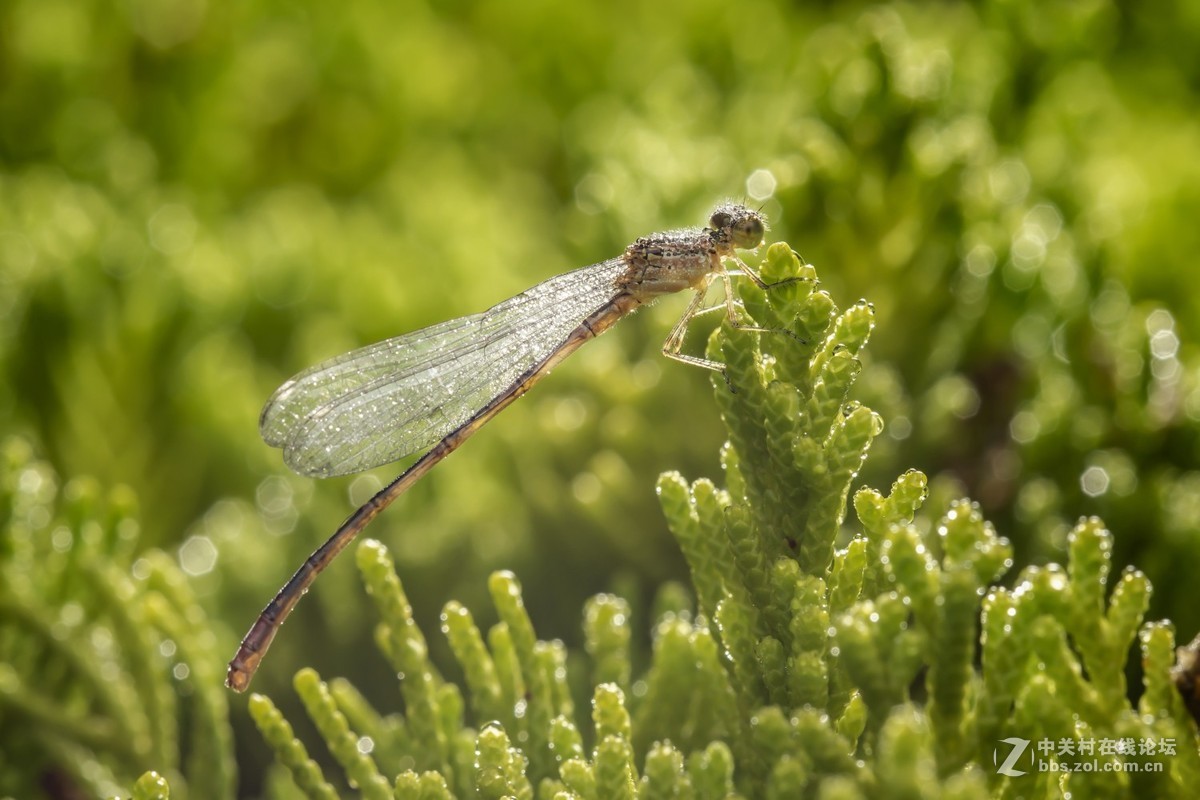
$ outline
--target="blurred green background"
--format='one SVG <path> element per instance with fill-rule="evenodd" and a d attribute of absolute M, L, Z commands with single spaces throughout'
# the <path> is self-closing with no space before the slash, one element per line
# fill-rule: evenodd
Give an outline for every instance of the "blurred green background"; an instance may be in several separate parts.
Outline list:
<path fill-rule="evenodd" d="M 8 0 L 0 4 L 0 415 L 6 432 L 27 437 L 60 472 L 132 487 L 141 501 L 141 545 L 178 553 L 229 652 L 264 602 L 308 553 L 398 468 L 321 482 L 292 476 L 257 435 L 257 413 L 272 390 L 295 371 L 345 350 L 486 307 L 562 271 L 613 256 L 639 234 L 700 223 L 727 196 L 763 205 L 774 230 L 815 264 L 838 304 L 873 301 L 880 321 L 856 395 L 888 421 L 860 479 L 882 489 L 909 466 L 929 473 L 938 499 L 965 493 L 978 500 L 1024 562 L 1060 561 L 1066 532 L 1079 515 L 1100 514 L 1116 535 L 1118 564 L 1137 563 L 1156 584 L 1151 616 L 1173 617 L 1184 641 L 1200 627 L 1193 587 L 1200 564 L 1200 316 L 1200 114 L 1200 4 L 1087 1 L 900 4 L 446 2 L 207 2 L 203 0 Z M 491 425 L 369 528 L 396 554 L 421 625 L 433 632 L 442 604 L 455 597 L 487 618 L 485 575 L 500 567 L 517 572 L 541 635 L 578 642 L 578 611 L 588 594 L 615 587 L 643 603 L 662 581 L 686 577 L 652 492 L 661 470 L 717 476 L 721 433 L 705 373 L 660 358 L 658 348 L 685 301 L 671 297 L 591 345 Z M 254 688 L 279 696 L 302 664 L 391 692 L 383 660 L 369 651 L 371 621 L 351 563 L 326 574 L 282 634 Z M 239 734 L 249 786 L 264 747 Z M 702 347 L 703 322 L 688 340 Z"/>

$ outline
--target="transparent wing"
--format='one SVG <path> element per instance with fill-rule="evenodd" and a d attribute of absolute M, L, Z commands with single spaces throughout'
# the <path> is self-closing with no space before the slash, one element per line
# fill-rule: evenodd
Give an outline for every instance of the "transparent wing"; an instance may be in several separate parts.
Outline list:
<path fill-rule="evenodd" d="M 305 370 L 282 385 L 267 402 L 260 419 L 260 432 L 267 444 L 283 448 L 285 463 L 299 474 L 327 477 L 360 472 L 424 450 L 467 421 L 477 410 L 511 385 L 523 372 L 555 350 L 569 333 L 618 294 L 614 281 L 625 271 L 625 262 L 618 258 L 556 276 L 482 313 L 455 319 L 346 353 Z"/>

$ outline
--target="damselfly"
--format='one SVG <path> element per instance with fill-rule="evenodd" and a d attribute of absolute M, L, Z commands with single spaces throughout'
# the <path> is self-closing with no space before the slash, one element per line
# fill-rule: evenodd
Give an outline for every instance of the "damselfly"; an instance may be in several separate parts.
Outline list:
<path fill-rule="evenodd" d="M 706 368 L 721 370 L 720 364 L 680 352 L 688 322 L 699 312 L 710 283 L 718 276 L 724 283 L 726 308 L 736 320 L 730 276 L 743 274 L 765 288 L 761 279 L 739 261 L 739 270 L 726 270 L 723 259 L 734 258 L 736 249 L 754 249 L 761 243 L 767 226 L 763 215 L 740 204 L 725 203 L 712 212 L 708 227 L 654 234 L 636 240 L 621 256 L 554 277 L 480 314 L 455 319 L 344 354 L 310 368 L 283 384 L 268 401 L 260 418 L 260 431 L 267 444 L 281 448 L 288 467 L 303 475 L 329 477 L 361 472 L 429 449 L 403 473 L 354 512 L 330 538 L 313 553 L 258 616 L 229 665 L 226 684 L 237 691 L 245 691 L 279 628 L 318 575 L 377 515 L 506 406 L 525 393 L 570 354 L 640 306 L 664 295 L 693 288 L 695 295 L 666 340 L 662 351 L 669 357 Z"/>

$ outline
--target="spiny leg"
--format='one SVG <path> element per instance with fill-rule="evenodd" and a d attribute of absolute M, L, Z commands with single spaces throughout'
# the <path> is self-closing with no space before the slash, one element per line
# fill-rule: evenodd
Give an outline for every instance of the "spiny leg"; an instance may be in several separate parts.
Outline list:
<path fill-rule="evenodd" d="M 663 355 L 680 362 L 720 372 L 724 378 L 731 391 L 735 391 L 724 364 L 720 362 L 682 353 L 681 349 L 689 323 L 696 317 L 720 309 L 720 305 L 700 309 L 711 281 L 710 275 L 696 289 L 695 294 L 687 307 L 670 332 L 662 348 Z M 725 290 L 725 309 L 731 327 L 738 330 L 747 331 L 785 333 L 803 344 L 808 344 L 806 340 L 789 330 L 777 328 L 764 328 L 742 322 L 737 311 L 738 302 L 732 286 L 731 276 L 748 276 L 757 286 L 765 291 L 781 286 L 810 279 L 795 276 L 771 283 L 766 282 L 739 259 L 734 258 L 739 270 L 722 270 L 720 274 Z"/>
<path fill-rule="evenodd" d="M 812 281 L 811 277 L 791 276 L 774 282 L 768 283 L 752 269 L 736 256 L 729 256 L 738 266 L 738 270 L 725 270 L 724 274 L 730 276 L 743 275 L 749 278 L 761 289 L 765 291 L 795 283 Z"/>
<path fill-rule="evenodd" d="M 812 280 L 804 277 L 793 276 L 769 283 L 765 281 L 753 270 L 737 257 L 732 257 L 738 266 L 738 270 L 724 270 L 721 274 L 725 289 L 727 314 L 731 327 L 739 330 L 769 333 L 784 333 L 802 344 L 807 345 L 808 341 L 794 332 L 785 328 L 770 328 L 744 323 L 737 316 L 731 278 L 737 276 L 748 277 L 757 287 L 765 292 L 784 286 Z"/>
<path fill-rule="evenodd" d="M 688 364 L 720 372 L 724 375 L 725 371 L 725 365 L 715 361 L 682 353 L 681 349 L 688 325 L 693 318 L 705 312 L 700 310 L 710 282 L 710 278 L 706 277 L 700 286 L 696 287 L 695 295 L 669 334 L 662 348 L 663 354 L 669 358 Z"/>

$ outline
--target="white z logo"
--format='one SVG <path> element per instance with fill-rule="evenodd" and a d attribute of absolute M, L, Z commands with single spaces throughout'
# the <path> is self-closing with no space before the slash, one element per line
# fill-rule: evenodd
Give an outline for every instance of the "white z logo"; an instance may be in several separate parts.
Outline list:
<path fill-rule="evenodd" d="M 1018 777 L 1027 773 L 1022 770 L 1018 770 L 1013 767 L 1029 745 L 1030 741 L 1022 738 L 1007 738 L 1001 740 L 1001 742 L 1013 746 L 1008 756 L 1001 764 L 997 766 L 997 773 L 1003 775 L 1011 777 Z M 993 761 L 995 762 L 998 753 L 994 750 L 993 753 Z"/>

